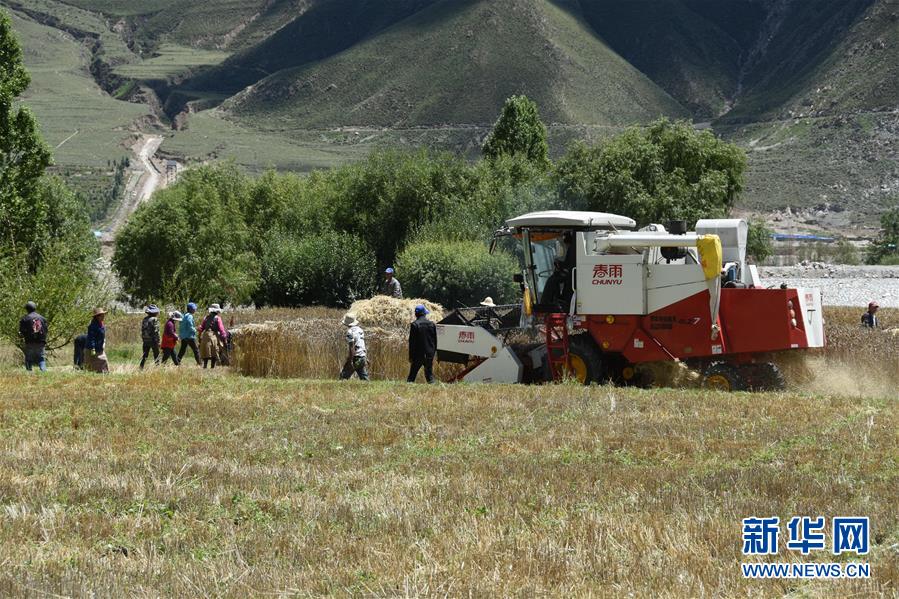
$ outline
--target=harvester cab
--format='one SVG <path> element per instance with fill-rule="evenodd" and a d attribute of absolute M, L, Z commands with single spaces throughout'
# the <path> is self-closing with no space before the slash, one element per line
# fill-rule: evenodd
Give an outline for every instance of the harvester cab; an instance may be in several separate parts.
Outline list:
<path fill-rule="evenodd" d="M 496 236 L 512 236 L 520 243 L 523 272 L 518 278 L 523 291 L 517 327 L 483 327 L 475 314 L 454 313 L 438 326 L 438 357 L 466 364 L 460 380 L 518 382 L 558 380 L 569 375 L 585 383 L 612 381 L 620 383 L 647 384 L 656 364 L 677 362 L 701 374 L 706 386 L 728 390 L 781 388 L 785 381 L 769 356 L 774 352 L 823 347 L 824 338 L 820 291 L 816 289 L 763 288 L 756 268 L 746 263 L 747 224 L 739 219 L 701 219 L 690 232 L 683 222 L 650 225 L 637 231 L 634 220 L 618 215 L 591 212 L 549 211 L 532 213 L 509 220 Z"/>

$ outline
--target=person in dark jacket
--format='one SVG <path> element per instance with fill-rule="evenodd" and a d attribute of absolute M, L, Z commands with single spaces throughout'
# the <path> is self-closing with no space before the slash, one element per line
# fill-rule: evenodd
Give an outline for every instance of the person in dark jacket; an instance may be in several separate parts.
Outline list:
<path fill-rule="evenodd" d="M 75 337 L 73 341 L 74 352 L 73 359 L 73 365 L 76 370 L 82 370 L 84 362 L 84 351 L 87 341 L 87 334 L 83 334 Z"/>
<path fill-rule="evenodd" d="M 158 317 L 161 310 L 156 305 L 152 304 L 145 308 L 145 316 L 141 324 L 142 350 L 142 357 L 140 361 L 140 369 L 143 369 L 150 352 L 152 351 L 155 364 L 159 366 L 160 360 L 160 334 Z"/>
<path fill-rule="evenodd" d="M 88 327 L 83 360 L 85 369 L 92 372 L 104 373 L 108 373 L 109 366 L 105 351 L 105 337 L 106 329 L 104 323 L 106 310 L 102 308 L 94 309 L 92 321 Z"/>
<path fill-rule="evenodd" d="M 861 316 L 861 323 L 863 327 L 874 329 L 878 328 L 879 323 L 876 314 L 879 308 L 878 302 L 871 301 L 868 306 L 868 310 Z"/>
<path fill-rule="evenodd" d="M 427 318 L 428 311 L 424 305 L 418 304 L 415 309 L 416 320 L 410 325 L 409 342 L 409 353 L 410 371 L 406 382 L 415 383 L 420 368 L 424 367 L 426 381 L 430 384 L 435 382 L 433 374 L 433 362 L 436 351 L 437 343 L 436 325 Z"/>
<path fill-rule="evenodd" d="M 19 333 L 24 343 L 23 347 L 25 368 L 28 371 L 32 371 L 33 366 L 37 366 L 41 372 L 46 372 L 46 359 L 45 350 L 48 328 L 47 320 L 38 313 L 34 302 L 30 301 L 25 304 L 26 315 L 22 317 L 19 323 Z"/>

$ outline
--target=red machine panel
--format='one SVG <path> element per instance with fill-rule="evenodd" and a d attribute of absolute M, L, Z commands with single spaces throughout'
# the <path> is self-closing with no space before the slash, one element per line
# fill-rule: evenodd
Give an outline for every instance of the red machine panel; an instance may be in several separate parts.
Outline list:
<path fill-rule="evenodd" d="M 804 348 L 808 345 L 796 289 L 721 289 L 720 319 L 729 353 L 743 353 L 776 351 L 794 348 Z"/>

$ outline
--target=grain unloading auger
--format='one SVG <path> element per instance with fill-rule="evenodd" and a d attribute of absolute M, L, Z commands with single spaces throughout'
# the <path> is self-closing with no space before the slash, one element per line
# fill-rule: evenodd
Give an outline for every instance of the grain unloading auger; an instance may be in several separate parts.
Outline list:
<path fill-rule="evenodd" d="M 648 384 L 657 365 L 676 362 L 701 374 L 704 386 L 725 390 L 783 388 L 783 377 L 771 360 L 771 353 L 823 347 L 825 343 L 820 289 L 814 288 L 764 288 L 754 266 L 746 264 L 747 223 L 738 219 L 700 220 L 692 233 L 680 222 L 649 226 L 634 232 L 635 221 L 623 216 L 593 212 L 547 211 L 528 214 L 509 220 L 494 239 L 511 236 L 519 242 L 523 259 L 523 273 L 515 277 L 522 287 L 523 301 L 518 305 L 459 309 L 438 323 L 438 359 L 466 365 L 456 380 L 487 382 L 546 382 L 571 376 L 584 383 L 613 381 L 622 384 Z"/>

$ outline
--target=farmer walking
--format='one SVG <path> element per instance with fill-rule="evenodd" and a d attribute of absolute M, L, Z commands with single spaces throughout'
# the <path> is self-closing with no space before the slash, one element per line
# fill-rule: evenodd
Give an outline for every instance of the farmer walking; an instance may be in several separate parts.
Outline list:
<path fill-rule="evenodd" d="M 402 289 L 399 281 L 394 276 L 395 272 L 392 267 L 388 267 L 385 271 L 385 280 L 382 289 L 382 294 L 388 296 L 399 299 L 402 299 Z"/>
<path fill-rule="evenodd" d="M 140 363 L 140 369 L 143 369 L 150 352 L 152 351 L 155 364 L 159 365 L 160 343 L 160 337 L 158 317 L 160 310 L 156 305 L 151 304 L 145 308 L 145 316 L 141 323 L 142 351 L 142 357 Z"/>
<path fill-rule="evenodd" d="M 19 333 L 24 343 L 24 362 L 26 371 L 31 371 L 34 366 L 38 367 L 41 372 L 46 372 L 46 359 L 45 350 L 48 328 L 47 320 L 37 312 L 37 308 L 34 302 L 28 301 L 25 306 L 26 315 L 21 318 L 19 324 Z"/>
<path fill-rule="evenodd" d="M 878 328 L 879 324 L 876 314 L 879 308 L 878 302 L 873 301 L 869 303 L 867 311 L 861 316 L 861 323 L 863 327 L 873 329 Z"/>
<path fill-rule="evenodd" d="M 188 347 L 192 350 L 197 365 L 199 366 L 201 363 L 197 341 L 197 330 L 194 318 L 194 314 L 197 309 L 197 303 L 189 302 L 186 307 L 186 311 L 183 315 L 179 328 L 179 334 L 181 342 L 181 346 L 177 356 L 179 364 L 182 360 Z"/>
<path fill-rule="evenodd" d="M 341 380 L 350 379 L 355 372 L 359 379 L 365 381 L 369 380 L 369 375 L 367 371 L 367 366 L 366 347 L 364 337 L 364 332 L 354 314 L 348 312 L 343 319 L 343 323 L 347 328 L 346 337 L 347 347 L 347 357 L 340 375 Z"/>
<path fill-rule="evenodd" d="M 178 341 L 177 327 L 178 323 L 182 322 L 182 314 L 178 311 L 174 311 L 169 314 L 169 318 L 166 323 L 164 329 L 161 346 L 162 350 L 162 359 L 161 363 L 165 364 L 170 357 L 175 366 L 180 366 L 180 360 L 175 352 Z"/>
<path fill-rule="evenodd" d="M 423 367 L 427 383 L 431 384 L 435 382 L 433 374 L 433 362 L 437 344 L 436 333 L 436 325 L 427 318 L 428 311 L 424 305 L 420 304 L 415 307 L 415 321 L 411 323 L 408 343 L 409 347 L 410 372 L 406 382 L 415 383 L 419 370 Z"/>
<path fill-rule="evenodd" d="M 108 360 L 105 353 L 105 338 L 106 330 L 104 322 L 107 312 L 102 308 L 96 308 L 93 313 L 93 317 L 88 329 L 85 344 L 83 364 L 85 369 L 92 372 L 103 373 L 108 373 L 109 367 Z"/>
<path fill-rule="evenodd" d="M 220 316 L 221 308 L 219 304 L 213 304 L 208 308 L 208 313 L 199 327 L 200 339 L 200 351 L 203 364 L 203 368 L 207 368 L 211 362 L 211 368 L 215 368 L 227 339 L 227 332 Z"/>

